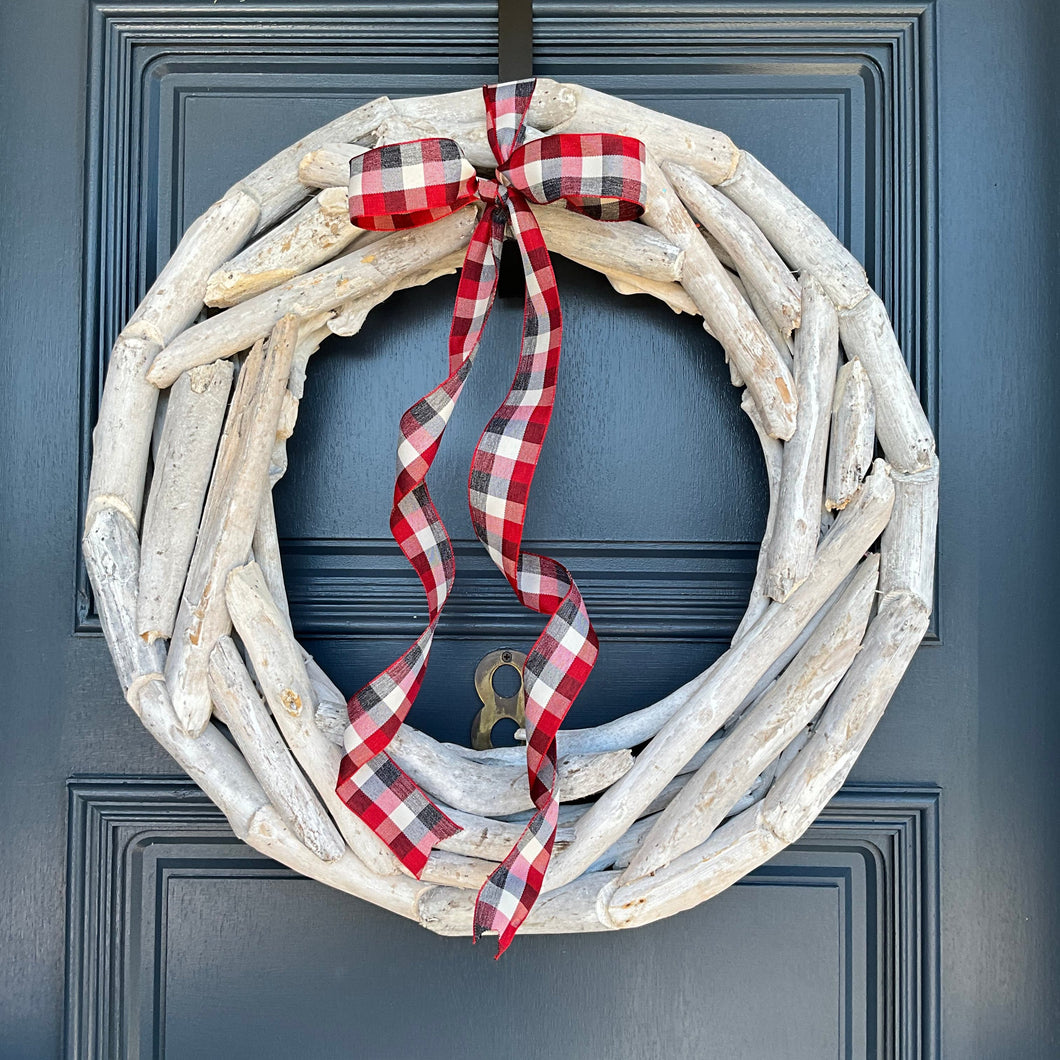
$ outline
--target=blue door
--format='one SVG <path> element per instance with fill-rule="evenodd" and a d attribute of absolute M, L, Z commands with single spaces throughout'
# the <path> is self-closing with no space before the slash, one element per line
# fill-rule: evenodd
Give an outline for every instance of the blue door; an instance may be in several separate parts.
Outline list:
<path fill-rule="evenodd" d="M 0 466 L 0 658 L 7 683 L 0 803 L 0 1057 L 521 1057 L 606 1058 L 1055 1057 L 1057 993 L 1055 711 L 1057 461 L 1057 137 L 1046 66 L 1060 35 L 1049 0 L 777 3 L 537 3 L 535 72 L 601 89 L 724 131 L 782 177 L 853 249 L 887 304 L 937 438 L 943 466 L 937 602 L 928 637 L 847 785 L 801 842 L 715 900 L 670 920 L 618 936 L 521 937 L 498 965 L 488 944 L 437 938 L 385 912 L 301 878 L 243 846 L 122 702 L 77 549 L 90 446 L 106 355 L 116 332 L 191 220 L 245 172 L 310 129 L 370 98 L 450 91 L 496 80 L 496 4 L 243 3 L 8 0 L 0 13 L 2 351 L 6 400 Z M 765 516 L 766 477 L 719 349 L 695 321 L 642 298 L 620 298 L 599 275 L 557 259 L 565 326 L 562 390 L 532 498 L 526 538 L 575 572 L 601 637 L 601 659 L 568 724 L 593 725 L 659 699 L 712 662 L 733 634 L 749 592 Z M 424 625 L 421 589 L 387 531 L 398 415 L 443 376 L 455 277 L 391 297 L 352 339 L 332 338 L 312 360 L 288 471 L 275 493 L 295 630 L 348 693 L 399 655 Z M 456 546 L 459 576 L 412 720 L 437 738 L 466 742 L 477 708 L 475 664 L 499 646 L 526 650 L 539 629 L 473 540 L 464 496 L 470 451 L 512 376 L 522 305 L 500 301 L 431 481 Z"/>

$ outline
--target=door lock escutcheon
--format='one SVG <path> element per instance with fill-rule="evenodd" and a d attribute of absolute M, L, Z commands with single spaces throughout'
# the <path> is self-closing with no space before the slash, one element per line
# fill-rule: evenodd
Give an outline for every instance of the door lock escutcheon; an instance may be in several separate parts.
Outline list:
<path fill-rule="evenodd" d="M 520 728 L 525 728 L 525 693 L 523 685 L 523 670 L 526 660 L 526 654 L 510 649 L 499 649 L 489 653 L 481 659 L 477 666 L 474 677 L 476 692 L 483 705 L 473 720 L 471 731 L 471 747 L 477 751 L 492 748 L 492 732 L 497 722 L 506 719 L 512 720 Z M 499 695 L 493 685 L 493 677 L 497 670 L 506 665 L 516 670 L 519 676 L 519 687 L 515 694 L 507 697 Z"/>

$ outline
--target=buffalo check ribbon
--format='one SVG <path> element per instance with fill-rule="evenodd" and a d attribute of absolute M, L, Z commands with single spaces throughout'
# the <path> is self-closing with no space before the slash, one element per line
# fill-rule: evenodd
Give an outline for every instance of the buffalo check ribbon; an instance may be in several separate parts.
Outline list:
<path fill-rule="evenodd" d="M 520 249 L 526 280 L 522 347 L 511 389 L 478 440 L 469 475 L 469 504 L 474 531 L 525 606 L 549 617 L 524 666 L 528 777 L 535 813 L 514 848 L 483 885 L 476 900 L 474 934 L 497 931 L 501 955 L 540 894 L 558 820 L 556 733 L 596 661 L 598 642 L 580 593 L 567 569 L 551 558 L 521 551 L 528 494 L 554 405 L 561 344 L 561 315 L 555 277 L 539 226 L 529 205 L 563 201 L 567 208 L 600 220 L 633 220 L 644 211 L 644 146 L 635 139 L 607 134 L 555 135 L 526 141 L 526 117 L 536 82 L 531 80 L 484 87 L 488 141 L 498 164 L 493 177 L 479 176 L 453 140 L 435 138 L 378 147 L 352 160 L 349 198 L 351 222 L 364 229 L 395 230 L 426 225 L 478 200 L 485 204 L 462 265 L 449 342 L 449 376 L 401 417 L 391 532 L 421 580 L 430 606 L 427 628 L 402 656 L 352 697 L 336 792 L 418 878 L 433 847 L 460 830 L 392 760 L 385 750 L 408 713 L 423 680 L 434 633 L 455 577 L 454 549 L 427 488 L 426 477 L 472 365 L 495 296 L 502 245 L 509 227 Z"/>

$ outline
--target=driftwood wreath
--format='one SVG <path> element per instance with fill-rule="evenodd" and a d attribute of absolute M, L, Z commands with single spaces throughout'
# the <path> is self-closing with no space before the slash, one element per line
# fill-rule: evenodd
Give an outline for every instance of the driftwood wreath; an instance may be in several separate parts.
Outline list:
<path fill-rule="evenodd" d="M 610 132 L 635 137 L 646 146 L 647 201 L 642 220 L 601 224 L 555 207 L 533 207 L 549 249 L 606 275 L 619 293 L 645 293 L 694 316 L 720 341 L 763 449 L 770 490 L 768 518 L 749 606 L 729 649 L 707 671 L 659 702 L 596 728 L 559 731 L 560 819 L 543 892 L 522 930 L 544 932 L 597 931 L 647 924 L 709 899 L 800 836 L 839 787 L 864 746 L 927 628 L 932 601 L 938 474 L 933 438 L 882 304 L 861 267 L 820 220 L 756 159 L 718 133 L 579 86 L 540 80 L 529 111 L 530 132 Z M 447 934 L 471 934 L 475 893 L 520 836 L 532 808 L 522 748 L 474 750 L 436 741 L 404 724 L 387 751 L 463 830 L 438 844 L 417 881 L 334 792 L 347 718 L 345 698 L 295 640 L 287 608 L 270 487 L 283 475 L 309 357 L 329 334 L 352 335 L 390 294 L 459 269 L 477 217 L 473 204 L 423 228 L 389 234 L 362 231 L 350 224 L 346 190 L 351 158 L 376 145 L 444 135 L 477 167 L 493 172 L 479 91 L 372 102 L 328 124 L 250 173 L 194 223 L 114 345 L 96 428 L 84 551 L 104 631 L 127 700 L 148 729 L 223 811 L 238 837 L 303 874 Z M 204 305 L 224 309 L 195 324 Z"/>

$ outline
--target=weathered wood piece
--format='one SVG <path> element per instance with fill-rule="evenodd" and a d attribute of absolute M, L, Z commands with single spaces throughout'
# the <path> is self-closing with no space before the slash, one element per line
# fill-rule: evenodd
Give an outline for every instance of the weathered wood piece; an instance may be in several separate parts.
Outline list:
<path fill-rule="evenodd" d="M 562 126 L 551 131 L 584 133 L 605 131 L 633 137 L 642 141 L 650 155 L 657 159 L 691 167 L 703 175 L 712 184 L 717 184 L 732 175 L 740 153 L 729 137 L 724 134 L 583 86 L 568 85 L 576 103 L 576 110 Z"/>
<path fill-rule="evenodd" d="M 216 713 L 228 729 L 251 769 L 281 816 L 305 845 L 322 861 L 334 861 L 344 853 L 346 848 L 341 836 L 319 802 L 277 731 L 231 638 L 226 636 L 219 639 L 211 654 L 208 682 Z"/>
<path fill-rule="evenodd" d="M 836 379 L 831 421 L 825 505 L 828 510 L 841 510 L 856 493 L 871 465 L 875 443 L 875 401 L 871 384 L 859 359 L 844 362 Z"/>
<path fill-rule="evenodd" d="M 224 578 L 231 569 L 247 560 L 267 482 L 268 463 L 274 441 L 297 333 L 296 319 L 290 315 L 279 323 L 267 344 L 259 342 L 242 367 L 215 467 L 171 642 L 166 667 L 166 680 L 177 716 L 190 734 L 200 732 L 210 718 L 210 699 L 207 681 L 209 655 L 218 638 L 229 631 L 230 623 L 224 596 Z"/>
<path fill-rule="evenodd" d="M 761 295 L 770 317 L 782 333 L 790 336 L 793 330 L 801 325 L 801 296 L 799 283 L 761 231 L 748 216 L 693 169 L 672 163 L 663 163 L 663 169 L 678 195 L 695 219 L 703 225 L 724 249 L 744 283 Z"/>
<path fill-rule="evenodd" d="M 802 325 L 796 333 L 795 352 L 795 382 L 799 411 L 796 429 L 784 448 L 777 503 L 777 512 L 770 540 L 766 590 L 773 599 L 783 601 L 809 575 L 819 536 L 832 402 L 839 357 L 837 314 L 831 300 L 810 274 L 804 272 L 802 282 Z"/>
<path fill-rule="evenodd" d="M 211 307 L 229 307 L 290 280 L 335 257 L 355 242 L 365 231 L 350 224 L 347 196 L 341 188 L 327 188 L 299 210 L 213 272 L 207 283 L 204 302 Z"/>
<path fill-rule="evenodd" d="M 911 473 L 893 473 L 895 488 L 895 503 L 893 513 L 881 539 L 881 592 L 885 595 L 910 593 L 930 613 L 933 601 L 938 513 L 939 467 L 937 458 L 933 458 L 931 466 L 923 471 Z"/>
<path fill-rule="evenodd" d="M 847 357 L 860 359 L 870 379 L 876 402 L 876 432 L 885 456 L 895 469 L 904 472 L 925 470 L 931 466 L 935 448 L 933 435 L 881 299 L 871 291 L 853 307 L 839 311 L 840 334 Z"/>
<path fill-rule="evenodd" d="M 371 148 L 362 145 L 349 143 L 328 143 L 306 154 L 298 163 L 298 180 L 308 188 L 333 189 L 343 189 L 347 187 L 350 176 L 350 159 L 365 153 Z"/>
<path fill-rule="evenodd" d="M 159 678 L 165 662 L 164 646 L 161 642 L 150 643 L 141 638 L 136 627 L 136 607 L 140 551 L 135 529 L 123 512 L 113 507 L 101 508 L 84 534 L 82 550 L 103 632 L 123 691 L 133 709 L 139 713 L 139 693 L 145 682 Z"/>
<path fill-rule="evenodd" d="M 720 342 L 753 396 L 771 435 L 785 440 L 794 432 L 796 401 L 792 376 L 757 319 L 683 207 L 659 166 L 649 156 L 646 160 L 647 200 L 643 221 L 685 251 L 682 285 L 695 303 L 711 332 Z"/>
<path fill-rule="evenodd" d="M 461 756 L 409 726 L 402 725 L 386 750 L 394 760 L 417 784 L 449 805 L 481 816 L 497 817 L 532 809 L 533 805 L 528 786 L 525 759 L 521 767 L 500 762 L 478 762 Z M 607 787 L 631 768 L 634 759 L 628 750 L 585 756 L 561 756 L 558 763 L 559 789 L 563 798 L 569 800 L 583 798 Z"/>
<path fill-rule="evenodd" d="M 755 576 L 747 608 L 733 637 L 733 645 L 743 638 L 769 607 L 770 598 L 767 589 L 767 582 L 770 571 L 770 547 L 772 542 L 777 513 L 779 490 L 783 465 L 784 445 L 769 435 L 752 396 L 745 391 L 741 403 L 741 408 L 751 421 L 761 446 L 766 469 L 769 497 L 766 522 L 760 546 Z"/>
<path fill-rule="evenodd" d="M 183 370 L 243 351 L 265 335 L 286 314 L 309 315 L 341 305 L 353 298 L 370 295 L 405 275 L 417 273 L 468 243 L 477 217 L 474 207 L 469 206 L 431 225 L 390 235 L 369 246 L 364 254 L 347 255 L 226 310 L 188 329 L 158 354 L 147 375 L 158 386 L 169 386 Z"/>
<path fill-rule="evenodd" d="M 233 367 L 231 361 L 219 361 L 193 369 L 179 377 L 169 395 L 143 522 L 137 622 L 139 634 L 149 642 L 171 635 L 196 538 L 232 383 Z"/>
<path fill-rule="evenodd" d="M 271 596 L 290 630 L 292 626 L 286 592 L 275 515 L 273 497 L 271 489 L 264 492 L 252 541 L 252 551 L 254 558 L 260 569 Z"/>

